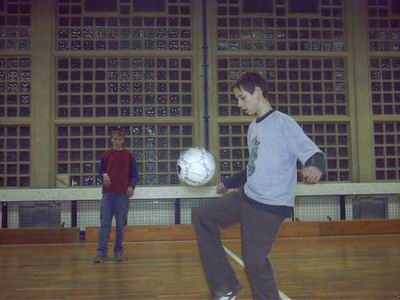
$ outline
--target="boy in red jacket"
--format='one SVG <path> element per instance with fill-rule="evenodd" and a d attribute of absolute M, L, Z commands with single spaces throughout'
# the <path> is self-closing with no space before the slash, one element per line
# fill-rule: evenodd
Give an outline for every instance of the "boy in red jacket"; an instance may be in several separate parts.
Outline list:
<path fill-rule="evenodd" d="M 99 176 L 103 181 L 100 217 L 100 222 L 97 254 L 94 260 L 95 263 L 100 263 L 104 261 L 107 256 L 108 249 L 107 246 L 112 223 L 113 216 L 115 217 L 116 225 L 116 236 L 114 248 L 114 261 L 119 262 L 123 260 L 123 245 L 124 229 L 127 223 L 127 219 L 129 207 L 129 198 L 133 196 L 135 187 L 138 181 L 138 172 L 135 157 L 123 147 L 124 141 L 124 133 L 120 128 L 112 132 L 111 137 L 112 149 L 105 151 L 102 155 L 98 172 Z"/>

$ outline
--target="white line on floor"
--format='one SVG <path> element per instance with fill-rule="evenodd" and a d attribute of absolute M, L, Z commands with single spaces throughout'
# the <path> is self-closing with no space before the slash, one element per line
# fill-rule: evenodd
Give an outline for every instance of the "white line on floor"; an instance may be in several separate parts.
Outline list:
<path fill-rule="evenodd" d="M 235 254 L 227 248 L 224 245 L 225 252 L 235 261 L 241 266 L 244 268 L 244 264 L 241 258 Z M 282 300 L 292 300 L 287 296 L 283 293 L 284 292 L 279 291 L 279 295 L 281 299 Z"/>

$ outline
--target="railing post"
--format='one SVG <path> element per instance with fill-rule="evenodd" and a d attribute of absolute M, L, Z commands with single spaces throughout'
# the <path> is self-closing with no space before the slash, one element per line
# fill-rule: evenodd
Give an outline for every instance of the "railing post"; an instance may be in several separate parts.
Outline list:
<path fill-rule="evenodd" d="M 291 210 L 292 217 L 291 218 L 292 221 L 295 221 L 295 217 L 294 213 L 295 215 L 294 207 L 292 207 Z"/>
<path fill-rule="evenodd" d="M 339 198 L 340 217 L 340 220 L 346 220 L 346 210 L 345 199 L 345 195 L 340 195 Z"/>
<path fill-rule="evenodd" d="M 77 227 L 77 202 L 78 201 L 75 200 L 71 201 L 71 227 Z"/>
<path fill-rule="evenodd" d="M 174 202 L 175 224 L 181 224 L 181 199 L 177 198 Z"/>
<path fill-rule="evenodd" d="M 7 202 L 2 202 L 2 228 L 8 228 L 8 206 Z"/>

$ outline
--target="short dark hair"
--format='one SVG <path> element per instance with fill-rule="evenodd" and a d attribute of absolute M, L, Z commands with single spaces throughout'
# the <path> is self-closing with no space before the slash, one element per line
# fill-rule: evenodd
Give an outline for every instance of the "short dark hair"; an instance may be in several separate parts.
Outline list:
<path fill-rule="evenodd" d="M 111 131 L 111 136 L 110 134 L 111 139 L 114 135 L 122 136 L 122 138 L 125 138 L 125 134 L 123 130 L 119 127 L 116 128 Z"/>
<path fill-rule="evenodd" d="M 255 72 L 244 72 L 239 78 L 232 86 L 232 90 L 236 88 L 240 90 L 241 89 L 245 90 L 251 94 L 253 94 L 256 87 L 259 87 L 262 91 L 264 97 L 268 98 L 268 94 L 267 83 L 265 79 L 259 74 Z"/>

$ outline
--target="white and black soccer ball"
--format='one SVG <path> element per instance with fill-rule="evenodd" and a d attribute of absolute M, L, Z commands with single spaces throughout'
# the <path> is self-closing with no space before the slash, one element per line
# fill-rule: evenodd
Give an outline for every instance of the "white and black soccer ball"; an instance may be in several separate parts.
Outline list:
<path fill-rule="evenodd" d="M 204 148 L 200 147 L 194 147 L 182 152 L 177 162 L 177 173 L 179 181 L 186 184 L 193 186 L 198 186 L 203 185 L 210 181 L 214 175 L 215 171 L 215 161 L 211 153 Z"/>

